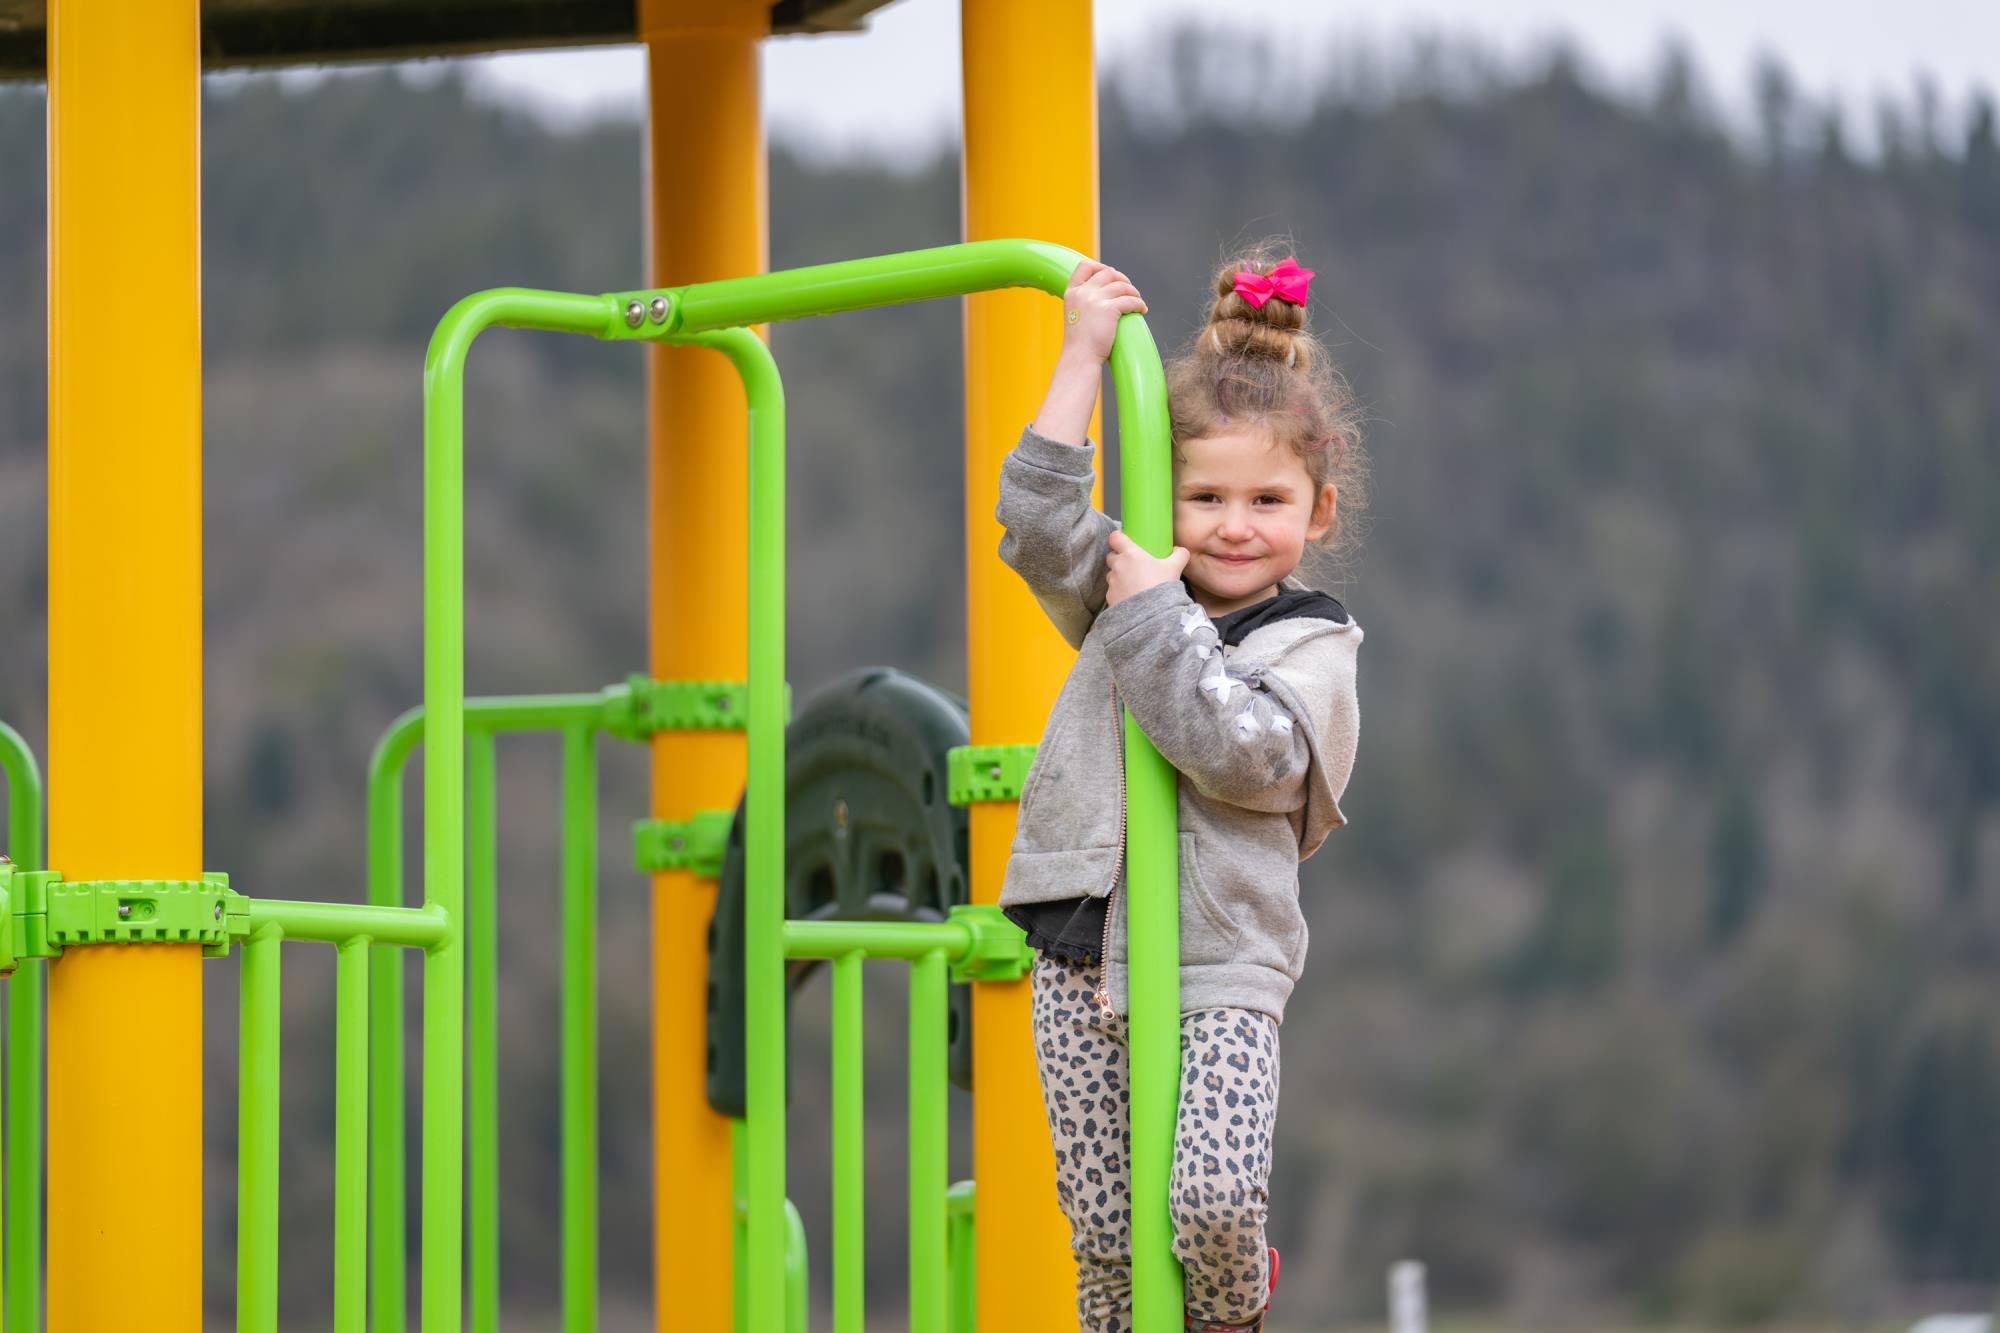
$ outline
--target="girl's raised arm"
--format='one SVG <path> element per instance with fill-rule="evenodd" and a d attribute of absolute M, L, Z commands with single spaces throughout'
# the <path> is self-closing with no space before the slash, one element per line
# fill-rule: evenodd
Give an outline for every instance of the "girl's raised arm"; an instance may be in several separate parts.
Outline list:
<path fill-rule="evenodd" d="M 1064 300 L 1064 342 L 1040 411 L 1002 467 L 996 516 L 1006 530 L 1000 548 L 1001 559 L 1023 577 L 1050 618 L 1072 647 L 1078 647 L 1106 602 L 1106 561 L 1108 537 L 1116 525 L 1090 503 L 1094 476 L 1087 430 L 1120 316 L 1147 310 L 1143 298 L 1121 272 L 1087 259 L 1073 273 Z"/>

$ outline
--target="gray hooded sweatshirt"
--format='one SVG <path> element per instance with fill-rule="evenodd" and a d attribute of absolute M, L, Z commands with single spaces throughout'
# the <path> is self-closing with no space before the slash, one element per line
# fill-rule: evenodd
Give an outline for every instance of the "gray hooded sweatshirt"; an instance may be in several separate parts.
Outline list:
<path fill-rule="evenodd" d="M 1208 617 L 1179 581 L 1162 584 L 1107 608 L 1107 550 L 1114 523 L 1092 507 L 1093 450 L 1048 440 L 1029 429 L 1003 463 L 996 516 L 1005 529 L 999 556 L 1020 575 L 1078 656 L 1057 698 L 1021 794 L 1017 830 L 999 902 L 1003 906 L 1116 894 L 1107 912 L 1106 983 L 1113 1009 L 1127 1013 L 1122 707 L 1178 772 L 1179 900 L 1182 1011 L 1239 1006 L 1281 1018 L 1307 951 L 1307 929 L 1298 901 L 1297 865 L 1345 821 L 1338 804 L 1352 768 L 1358 724 L 1355 677 L 1360 626 L 1313 617 L 1288 618 L 1254 629 L 1234 650 L 1223 647 Z"/>

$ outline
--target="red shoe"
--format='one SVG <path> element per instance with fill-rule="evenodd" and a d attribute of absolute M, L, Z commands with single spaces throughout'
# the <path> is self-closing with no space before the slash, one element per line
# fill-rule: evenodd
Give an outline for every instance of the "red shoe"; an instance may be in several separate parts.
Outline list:
<path fill-rule="evenodd" d="M 1255 1333 L 1262 1329 L 1264 1316 L 1268 1311 L 1278 1278 L 1279 1266 L 1279 1255 L 1275 1248 L 1267 1248 L 1268 1271 L 1267 1299 L 1264 1306 L 1249 1323 L 1236 1324 L 1201 1320 L 1190 1317 L 1185 1320 L 1185 1333 Z"/>

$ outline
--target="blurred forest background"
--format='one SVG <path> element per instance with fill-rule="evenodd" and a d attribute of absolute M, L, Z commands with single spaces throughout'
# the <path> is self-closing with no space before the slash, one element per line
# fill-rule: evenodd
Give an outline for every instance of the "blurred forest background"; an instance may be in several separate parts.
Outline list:
<path fill-rule="evenodd" d="M 1314 949 L 1289 1015 L 1272 1239 L 1287 1255 L 1280 1328 L 1379 1322 L 1386 1265 L 1425 1259 L 1438 1311 L 1523 1325 L 1871 1323 L 1947 1307 L 1990 1309 L 2000 1265 L 2000 531 L 2000 149 L 1990 102 L 1947 118 L 1930 95 L 1882 105 L 1865 139 L 1768 64 L 1756 78 L 1754 126 L 1724 128 L 1698 70 L 1670 49 L 1646 93 L 1599 89 L 1560 50 L 1527 67 L 1446 42 L 1336 62 L 1316 100 L 1279 122 L 1246 121 L 1214 87 L 1215 50 L 1183 42 L 1179 58 L 1113 78 L 1102 96 L 1103 250 L 1148 292 L 1164 342 L 1195 329 L 1209 271 L 1233 243 L 1285 231 L 1319 277 L 1312 312 L 1371 411 L 1376 496 L 1369 540 L 1338 590 L 1366 626 L 1363 742 L 1342 832 L 1303 873 Z M 419 693 L 419 369 L 428 330 L 457 296 L 496 283 L 611 290 L 641 279 L 641 131 L 621 122 L 562 132 L 470 96 L 459 79 L 373 73 L 301 86 L 241 77 L 211 88 L 204 113 L 208 861 L 254 895 L 360 898 L 362 777 L 373 740 Z M 801 698 L 851 666 L 885 661 L 963 690 L 960 310 L 949 303 L 774 330 L 792 405 L 790 676 Z M 476 692 L 592 689 L 644 664 L 643 366 L 636 350 L 508 333 L 483 342 L 469 374 L 469 685 Z M 557 1283 L 554 748 L 503 746 L 504 1284 L 515 1324 L 547 1318 Z M 43 746 L 45 541 L 44 101 L 39 89 L 0 89 L 0 611 L 9 627 L 0 712 Z M 602 893 L 606 1328 L 650 1327 L 646 890 L 623 849 L 645 802 L 642 756 L 606 745 Z M 784 267 L 958 239 L 956 160 L 913 171 L 802 160 L 778 144 L 771 153 L 772 264 Z M 302 1329 L 328 1322 L 331 1042 L 328 960 L 301 953 L 286 972 L 284 1315 Z M 900 978 L 874 976 L 871 1297 L 887 1313 L 900 1302 Z M 236 969 L 210 969 L 208 1266 L 217 1317 L 231 1308 Z M 801 1006 L 794 1072 L 794 1190 L 825 1256 L 823 1006 Z M 133 272 L 119 327 L 142 325 L 147 275 Z"/>

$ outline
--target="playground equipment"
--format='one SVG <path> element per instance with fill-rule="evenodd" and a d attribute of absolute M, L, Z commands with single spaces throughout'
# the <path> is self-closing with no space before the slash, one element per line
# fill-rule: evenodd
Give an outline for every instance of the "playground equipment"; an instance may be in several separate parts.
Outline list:
<path fill-rule="evenodd" d="M 18 866 L 0 867 L 13 951 L 0 962 L 53 958 L 75 944 L 179 941 L 242 954 L 237 1328 L 262 1333 L 277 1329 L 279 976 L 285 941 L 326 942 L 337 949 L 335 1329 L 362 1333 L 370 1274 L 377 1333 L 404 1327 L 400 949 L 424 952 L 421 1327 L 459 1328 L 466 1189 L 461 1170 L 470 1129 L 472 1326 L 497 1328 L 495 735 L 549 730 L 563 737 L 564 1328 L 595 1328 L 594 744 L 601 733 L 638 740 L 664 727 L 744 727 L 750 775 L 734 840 L 742 869 L 741 936 L 721 917 L 715 939 L 742 944 L 743 1116 L 737 1130 L 736 1326 L 761 1333 L 804 1328 L 804 1233 L 784 1194 L 787 962 L 824 959 L 834 968 L 834 1328 L 860 1333 L 865 1235 L 861 1180 L 860 968 L 865 959 L 901 960 L 910 966 L 910 1328 L 931 1333 L 972 1328 L 971 1193 L 946 1181 L 947 974 L 969 983 L 1018 980 L 1028 960 L 1021 934 L 992 907 L 944 903 L 945 885 L 964 882 L 949 818 L 923 842 L 878 846 L 926 884 L 919 920 L 878 920 L 880 901 L 826 898 L 819 920 L 785 913 L 784 398 L 773 359 L 750 325 L 1009 287 L 1060 293 L 1079 256 L 1059 246 L 1016 241 L 976 243 L 689 286 L 593 296 L 502 288 L 465 298 L 434 335 L 425 368 L 424 703 L 391 726 L 370 766 L 368 903 L 298 903 L 241 896 L 218 874 L 199 881 L 70 881 L 34 866 L 37 789 L 31 760 L 12 732 L 0 733 Z M 742 377 L 750 414 L 748 681 L 741 683 L 635 681 L 594 694 L 470 701 L 463 695 L 463 368 L 474 339 L 494 326 L 690 344 L 720 352 Z M 1180 1059 L 1173 774 L 1127 715 L 1136 1328 L 1178 1328 L 1182 1278 L 1171 1253 L 1166 1196 Z M 1170 545 L 1168 425 L 1160 360 L 1141 317 L 1126 316 L 1110 359 L 1119 397 L 1126 528 L 1152 550 Z M 877 672 L 835 691 L 834 714 L 869 706 L 896 715 L 917 737 L 910 779 L 935 808 L 939 739 L 951 739 L 951 704 Z M 400 767 L 422 745 L 425 888 L 421 907 L 401 904 Z M 1006 798 L 1024 755 L 947 747 L 943 774 L 956 799 Z M 32 1178 L 13 1136 L 33 1121 L 34 1079 L 15 1076 L 10 1083 L 8 1222 L 32 1215 Z M 640 856 L 717 870 L 714 823 L 640 831 Z M 14 1225 L 7 1236 L 7 1309 L 12 1327 L 33 1327 L 34 1228 Z M 795 797 L 822 793 L 857 775 L 836 762 L 834 779 L 808 765 L 791 785 Z M 32 995 L 32 968 L 9 984 Z M 710 1029 L 728 1032 L 726 1005 Z"/>
<path fill-rule="evenodd" d="M 379 854 L 370 852 L 371 903 L 317 911 L 252 904 L 202 876 L 200 75 L 205 69 L 637 39 L 649 65 L 648 282 L 667 291 L 767 266 L 758 45 L 767 34 L 855 27 L 875 0 L 534 0 L 445 8 L 357 0 L 0 1 L 0 78 L 47 78 L 49 101 L 49 849 L 69 883 L 180 886 L 102 903 L 47 879 L 23 878 L 16 900 L 45 932 L 50 909 L 76 933 L 49 974 L 46 1253 L 33 1252 L 38 1125 L 21 1113 L 8 1122 L 7 1327 L 36 1328 L 34 1272 L 46 1269 L 49 1328 L 64 1333 L 135 1327 L 193 1333 L 202 1328 L 202 971 L 200 938 L 135 947 L 103 944 L 119 930 L 170 930 L 162 916 L 222 908 L 228 939 L 259 938 L 247 991 L 274 994 L 280 938 L 331 942 L 341 954 L 341 1068 L 353 1069 L 357 1013 L 383 1023 L 396 969 L 356 959 L 422 944 L 429 990 L 446 970 L 470 972 L 466 1011 L 476 1021 L 492 1001 L 478 905 L 484 850 L 468 848 L 472 908 L 463 937 L 438 938 L 429 907 L 391 909 Z M 653 761 L 652 893 L 655 1282 L 658 1327 L 680 1328 L 677 1295 L 699 1283 L 713 1312 L 712 1277 L 741 1249 L 731 1218 L 745 1184 L 732 1121 L 707 1103 L 704 1025 L 673 1020 L 703 1009 L 714 880 L 674 851 L 707 846 L 744 788 L 744 735 L 738 728 L 669 729 L 643 737 Z M 1042 235 L 1086 252 L 1097 250 L 1095 84 L 1088 0 L 960 0 L 965 83 L 964 226 L 968 239 Z M 745 546 L 744 412 L 736 372 L 724 358 L 662 336 L 648 352 L 649 683 L 745 680 L 747 570 L 708 555 Z M 1060 332 L 1035 292 L 992 290 L 966 299 L 968 699 L 975 747 L 1033 737 L 1072 655 L 992 553 L 996 470 L 1055 353 Z M 1042 1173 L 1019 1168 L 1048 1151 L 1035 1073 L 1020 1056 L 1029 1012 L 1025 985 L 990 981 L 969 987 L 979 1114 L 971 1136 L 981 1218 L 978 1267 L 1010 1276 L 978 1287 L 974 1304 L 987 1327 L 1056 1327 L 1072 1309 L 1065 1227 Z M 402 1217 L 380 1211 L 360 1258 L 353 1173 L 340 1176 L 342 1291 L 364 1261 L 379 1268 L 374 1305 L 389 1307 Z M 971 899 L 992 901 L 1012 835 L 1013 803 L 991 798 L 966 810 Z M 27 1097 L 43 964 L 26 948 L 9 1011 L 12 1096 Z M 358 1124 L 401 1115 L 380 1043 L 360 1120 L 351 1076 L 338 1128 L 351 1163 Z M 468 822 L 477 830 L 484 763 L 479 704 L 466 709 Z M 490 1223 L 475 1204 L 470 1235 L 475 1282 L 490 1284 Z M 246 1143 L 268 1143 L 276 1102 L 265 1100 L 244 1125 Z M 121 310 L 143 319 L 145 356 L 123 355 Z M 242 1058 L 271 1068 L 270 1031 L 257 1028 Z M 476 1031 L 465 1054 L 476 1087 L 487 1059 Z M 476 1107 L 466 1128 L 474 1146 L 491 1131 Z M 574 760 L 593 735 L 560 728 Z M 33 785 L 9 768 L 11 806 Z M 569 1212 L 587 1219 L 589 1197 L 577 1185 Z M 365 1011 L 352 978 L 370 970 Z M 427 1260 L 446 1238 L 427 1228 Z"/>

